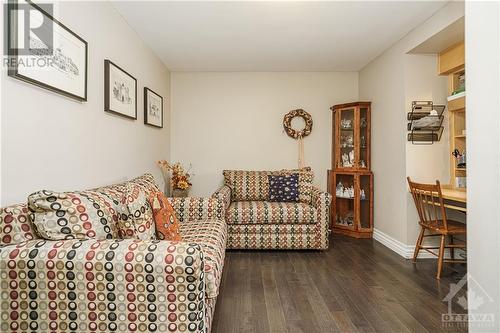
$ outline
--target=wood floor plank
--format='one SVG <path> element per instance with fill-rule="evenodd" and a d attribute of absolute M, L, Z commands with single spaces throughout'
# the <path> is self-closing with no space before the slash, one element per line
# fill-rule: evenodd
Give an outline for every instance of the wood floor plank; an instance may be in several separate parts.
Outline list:
<path fill-rule="evenodd" d="M 466 328 L 444 329 L 441 324 L 441 314 L 447 312 L 447 304 L 441 301 L 449 291 L 449 284 L 458 282 L 467 271 L 464 265 L 445 265 L 441 281 L 435 280 L 436 260 L 420 260 L 416 265 L 402 258 L 374 240 L 357 240 L 341 236 L 334 236 L 331 241 L 332 246 L 326 251 L 228 251 L 212 328 L 213 333 L 251 332 L 260 333 L 367 332 L 467 332 Z M 453 308 L 460 309 L 455 303 Z"/>

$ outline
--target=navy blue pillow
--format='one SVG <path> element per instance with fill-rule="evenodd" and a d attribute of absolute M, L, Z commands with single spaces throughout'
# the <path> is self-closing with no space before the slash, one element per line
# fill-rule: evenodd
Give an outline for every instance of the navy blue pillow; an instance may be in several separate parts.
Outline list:
<path fill-rule="evenodd" d="M 290 175 L 268 175 L 269 189 L 269 201 L 278 202 L 299 202 L 299 196 L 298 185 L 299 175 L 297 174 Z"/>

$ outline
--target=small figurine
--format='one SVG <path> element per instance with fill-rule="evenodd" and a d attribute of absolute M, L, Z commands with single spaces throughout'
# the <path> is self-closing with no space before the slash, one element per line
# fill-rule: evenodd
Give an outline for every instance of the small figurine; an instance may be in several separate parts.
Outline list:
<path fill-rule="evenodd" d="M 354 162 L 354 150 L 351 150 L 349 153 L 349 158 L 350 166 L 352 166 Z"/>
<path fill-rule="evenodd" d="M 360 127 L 362 128 L 366 128 L 367 126 L 367 119 L 364 117 L 362 117 L 360 121 Z"/>
<path fill-rule="evenodd" d="M 364 189 L 361 189 L 360 192 L 360 198 L 361 200 L 365 200 L 366 199 L 366 195 Z"/>
<path fill-rule="evenodd" d="M 341 182 L 339 182 L 336 187 L 336 196 L 338 197 L 342 197 L 343 195 L 343 186 Z"/>
<path fill-rule="evenodd" d="M 351 153 L 349 153 L 349 155 L 346 153 L 345 152 L 342 156 L 342 166 L 345 167 L 351 167 L 352 165 L 350 161 L 349 157 Z"/>
<path fill-rule="evenodd" d="M 352 185 L 351 187 L 347 189 L 348 196 L 346 197 L 350 198 L 354 198 L 354 188 Z"/>
<path fill-rule="evenodd" d="M 352 128 L 351 127 L 351 120 L 347 119 L 342 119 L 341 122 L 341 128 L 348 129 Z"/>
<path fill-rule="evenodd" d="M 366 139 L 364 135 L 362 136 L 361 136 L 360 140 L 361 144 L 361 148 L 366 148 Z"/>
<path fill-rule="evenodd" d="M 366 161 L 362 160 L 360 161 L 360 165 L 363 169 L 364 168 L 366 167 L 365 162 Z"/>

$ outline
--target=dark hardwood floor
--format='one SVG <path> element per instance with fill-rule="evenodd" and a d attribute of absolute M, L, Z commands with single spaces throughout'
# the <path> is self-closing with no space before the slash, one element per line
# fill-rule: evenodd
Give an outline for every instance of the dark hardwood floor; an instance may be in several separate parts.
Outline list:
<path fill-rule="evenodd" d="M 442 301 L 449 291 L 450 283 L 457 283 L 466 273 L 466 266 L 445 264 L 441 281 L 435 279 L 437 263 L 434 259 L 422 259 L 415 265 L 373 240 L 358 240 L 334 235 L 329 251 L 228 251 L 212 329 L 212 333 L 254 332 L 258 333 L 273 332 L 434 332 L 444 331 L 465 333 L 466 327 L 454 326 L 446 328 L 442 325 L 441 314 L 448 312 L 448 304 Z M 458 304 L 453 304 L 453 312 L 465 312 Z"/>

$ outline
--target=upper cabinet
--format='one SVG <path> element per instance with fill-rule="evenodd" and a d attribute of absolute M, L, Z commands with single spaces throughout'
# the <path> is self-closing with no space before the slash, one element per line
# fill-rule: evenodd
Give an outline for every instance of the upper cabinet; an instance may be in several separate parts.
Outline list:
<path fill-rule="evenodd" d="M 464 42 L 457 43 L 453 46 L 446 49 L 439 53 L 438 62 L 438 75 L 447 75 L 455 72 L 463 68 L 465 64 L 465 50 Z"/>
<path fill-rule="evenodd" d="M 332 106 L 331 109 L 334 113 L 333 120 L 333 139 L 334 143 L 333 147 L 334 161 L 333 169 L 348 171 L 366 171 L 370 170 L 370 126 L 371 102 L 357 102 L 353 103 L 343 104 Z"/>

